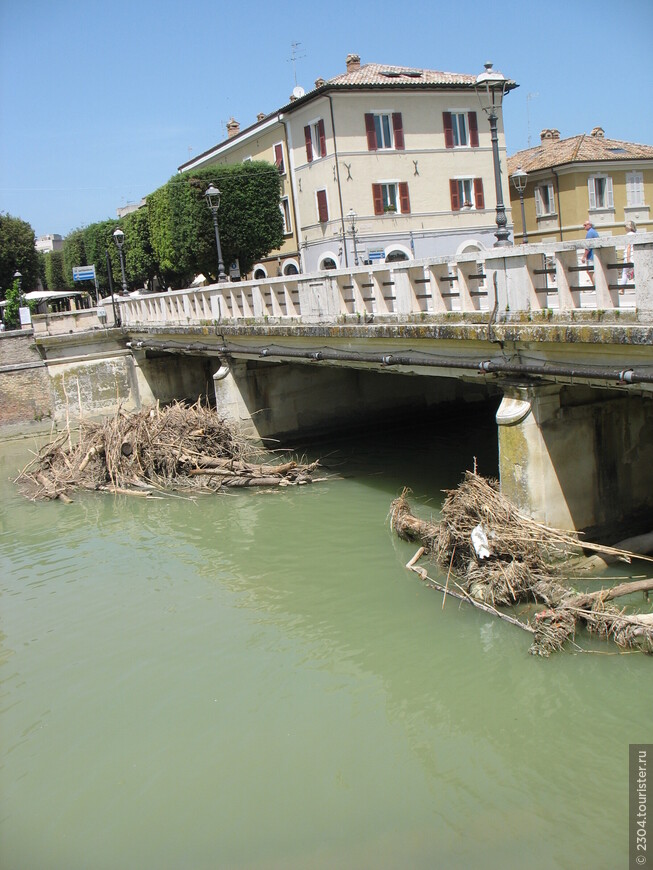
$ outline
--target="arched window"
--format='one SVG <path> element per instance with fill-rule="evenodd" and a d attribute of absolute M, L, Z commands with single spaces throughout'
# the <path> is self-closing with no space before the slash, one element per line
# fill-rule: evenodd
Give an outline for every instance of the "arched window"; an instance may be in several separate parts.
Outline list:
<path fill-rule="evenodd" d="M 321 256 L 318 265 L 318 270 L 333 270 L 338 268 L 338 262 L 337 258 L 332 252 L 327 252 Z"/>
<path fill-rule="evenodd" d="M 294 260 L 286 260 L 283 265 L 282 275 L 294 275 L 299 274 L 299 268 L 297 262 Z"/>
<path fill-rule="evenodd" d="M 259 263 L 254 266 L 253 273 L 253 280 L 262 280 L 268 277 L 267 271 L 263 265 Z"/>
<path fill-rule="evenodd" d="M 406 261 L 410 259 L 409 255 L 403 250 L 397 249 L 393 249 L 387 253 L 385 257 L 385 261 L 386 263 Z"/>

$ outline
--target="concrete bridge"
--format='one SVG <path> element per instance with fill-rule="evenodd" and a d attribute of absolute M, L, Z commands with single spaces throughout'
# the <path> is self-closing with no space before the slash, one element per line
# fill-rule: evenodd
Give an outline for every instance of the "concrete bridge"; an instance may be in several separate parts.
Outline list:
<path fill-rule="evenodd" d="M 52 317 L 46 327 L 35 318 L 35 338 L 54 378 L 67 378 L 66 399 L 70 405 L 71 377 L 76 377 L 80 397 L 79 367 L 114 358 L 113 389 L 137 403 L 214 393 L 219 406 L 247 423 L 261 437 L 295 436 L 437 405 L 492 398 L 496 399 L 501 486 L 511 500 L 541 521 L 566 528 L 605 530 L 626 519 L 635 523 L 653 509 L 653 234 L 638 234 L 633 247 L 634 279 L 621 283 L 625 237 L 592 240 L 595 267 L 591 275 L 579 259 L 585 242 L 529 245 L 468 252 L 458 256 L 211 286 L 119 300 L 121 326 L 56 335 Z"/>

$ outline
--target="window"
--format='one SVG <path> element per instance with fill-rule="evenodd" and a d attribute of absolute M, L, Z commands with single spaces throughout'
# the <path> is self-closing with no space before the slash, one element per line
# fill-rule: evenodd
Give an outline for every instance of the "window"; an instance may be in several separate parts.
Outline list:
<path fill-rule="evenodd" d="M 609 209 L 614 207 L 613 196 L 612 177 L 601 175 L 589 177 L 588 182 L 589 204 L 590 210 L 599 209 Z"/>
<path fill-rule="evenodd" d="M 368 150 L 373 151 L 383 149 L 405 150 L 402 114 L 396 111 L 395 113 L 365 114 L 365 122 Z"/>
<path fill-rule="evenodd" d="M 316 159 L 326 156 L 326 140 L 324 120 L 320 119 L 304 127 L 305 142 L 307 159 L 309 163 Z"/>
<path fill-rule="evenodd" d="M 397 213 L 406 214 L 410 213 L 410 202 L 407 182 L 386 182 L 372 185 L 372 190 L 374 210 L 374 215 L 382 215 L 388 213 Z"/>
<path fill-rule="evenodd" d="M 443 124 L 446 148 L 465 147 L 479 147 L 477 117 L 476 112 L 472 111 L 468 112 L 443 112 Z"/>
<path fill-rule="evenodd" d="M 283 143 L 279 142 L 274 145 L 274 149 L 275 163 L 281 176 L 285 174 L 285 167 L 283 147 Z"/>
<path fill-rule="evenodd" d="M 253 278 L 256 280 L 262 280 L 267 278 L 267 272 L 265 268 L 262 264 L 258 264 L 258 265 L 254 267 L 253 274 Z"/>
<path fill-rule="evenodd" d="M 465 209 L 474 209 L 481 210 L 485 208 L 484 199 L 483 183 L 481 178 L 463 178 L 461 179 L 450 179 L 450 185 L 451 207 L 452 211 L 459 211 Z"/>
<path fill-rule="evenodd" d="M 284 235 L 288 235 L 292 233 L 292 226 L 289 202 L 289 197 L 283 197 L 280 202 L 280 206 L 283 222 L 283 231 Z"/>
<path fill-rule="evenodd" d="M 322 223 L 328 222 L 329 216 L 327 194 L 326 190 L 316 190 L 316 196 L 318 216 L 318 220 Z"/>
<path fill-rule="evenodd" d="M 555 214 L 554 188 L 552 183 L 547 183 L 535 187 L 534 196 L 535 194 L 535 202 L 536 216 L 539 217 Z"/>
<path fill-rule="evenodd" d="M 627 206 L 631 207 L 644 206 L 644 192 L 643 173 L 639 172 L 631 172 L 626 174 L 626 184 Z"/>
<path fill-rule="evenodd" d="M 318 264 L 318 270 L 333 270 L 339 268 L 335 257 L 329 254 L 325 254 L 327 255 L 323 255 Z"/>
<path fill-rule="evenodd" d="M 289 276 L 299 274 L 299 268 L 297 262 L 294 260 L 288 260 L 284 262 L 282 271 L 283 275 Z"/>

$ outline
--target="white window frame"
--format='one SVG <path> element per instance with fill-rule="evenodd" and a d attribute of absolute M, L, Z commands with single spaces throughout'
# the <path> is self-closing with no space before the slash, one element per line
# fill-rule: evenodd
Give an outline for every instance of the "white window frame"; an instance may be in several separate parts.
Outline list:
<path fill-rule="evenodd" d="M 293 230 L 292 227 L 292 221 L 289 196 L 281 197 L 279 207 L 282 215 L 283 225 L 283 235 L 292 235 Z"/>
<path fill-rule="evenodd" d="M 324 270 L 323 262 L 327 259 L 331 259 L 335 264 L 335 268 L 338 269 L 340 268 L 340 260 L 339 256 L 334 253 L 330 251 L 324 251 L 320 256 L 318 261 L 317 270 L 320 271 Z"/>
<path fill-rule="evenodd" d="M 260 263 L 256 263 L 252 268 L 252 280 L 263 280 L 267 279 L 268 275 L 267 269 L 264 264 Z M 254 275 L 258 270 L 262 270 L 264 274 L 264 278 L 255 278 Z"/>
<path fill-rule="evenodd" d="M 631 171 L 626 174 L 626 187 L 627 207 L 641 207 L 645 205 L 644 188 L 644 179 L 642 171 Z"/>
<path fill-rule="evenodd" d="M 534 191 L 536 217 L 548 217 L 556 214 L 554 186 L 552 182 L 545 182 L 535 186 Z M 546 188 L 549 208 L 547 211 L 542 192 Z"/>
<path fill-rule="evenodd" d="M 323 117 L 318 117 L 308 123 L 311 137 L 312 157 L 313 161 L 320 159 L 326 156 L 326 124 L 325 127 L 325 153 L 321 153 L 319 130 L 319 126 L 320 121 L 324 122 Z"/>
<path fill-rule="evenodd" d="M 393 118 L 391 111 L 377 111 L 372 113 L 374 124 L 377 150 L 395 150 Z M 384 131 L 383 118 L 387 119 L 387 130 Z M 388 135 L 389 144 L 385 144 L 386 138 L 384 134 L 386 131 Z"/>
<path fill-rule="evenodd" d="M 458 188 L 460 207 L 460 211 L 467 211 L 476 210 L 476 200 L 474 188 L 474 180 L 475 176 L 456 176 L 452 179 L 458 183 Z M 467 186 L 472 197 L 468 200 L 464 198 L 465 189 Z"/>
<path fill-rule="evenodd" d="M 251 162 L 253 159 L 254 158 L 250 155 L 245 157 L 244 157 L 242 161 L 243 163 L 247 162 Z"/>
<path fill-rule="evenodd" d="M 455 109 L 450 111 L 452 122 L 452 129 L 454 148 L 470 148 L 470 139 L 468 119 L 468 110 Z"/>
<path fill-rule="evenodd" d="M 588 185 L 589 211 L 605 211 L 614 209 L 613 188 L 612 177 L 603 173 L 598 173 L 588 177 Z M 597 193 L 598 195 L 597 181 L 603 182 L 603 202 L 599 205 Z"/>
<path fill-rule="evenodd" d="M 283 264 L 282 269 L 282 275 L 292 277 L 301 273 L 300 265 L 297 260 L 293 259 L 286 259 Z M 287 268 L 291 265 L 295 267 L 297 271 L 296 273 L 288 273 Z"/>
<path fill-rule="evenodd" d="M 399 187 L 400 183 L 400 179 L 389 179 L 385 180 L 380 180 L 376 183 L 381 186 L 384 205 L 384 214 L 403 214 L 401 207 L 401 199 Z M 394 188 L 395 211 L 386 210 L 386 205 L 390 205 L 390 188 Z"/>

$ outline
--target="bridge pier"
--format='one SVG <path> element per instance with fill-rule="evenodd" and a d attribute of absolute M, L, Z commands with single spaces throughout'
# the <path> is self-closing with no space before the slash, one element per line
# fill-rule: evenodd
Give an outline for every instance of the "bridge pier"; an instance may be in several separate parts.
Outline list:
<path fill-rule="evenodd" d="M 607 397 L 605 392 L 584 388 L 514 382 L 504 387 L 504 397 L 497 414 L 501 490 L 514 505 L 540 522 L 560 528 L 608 533 L 630 523 L 639 523 L 653 508 L 653 402 L 641 396 Z"/>

